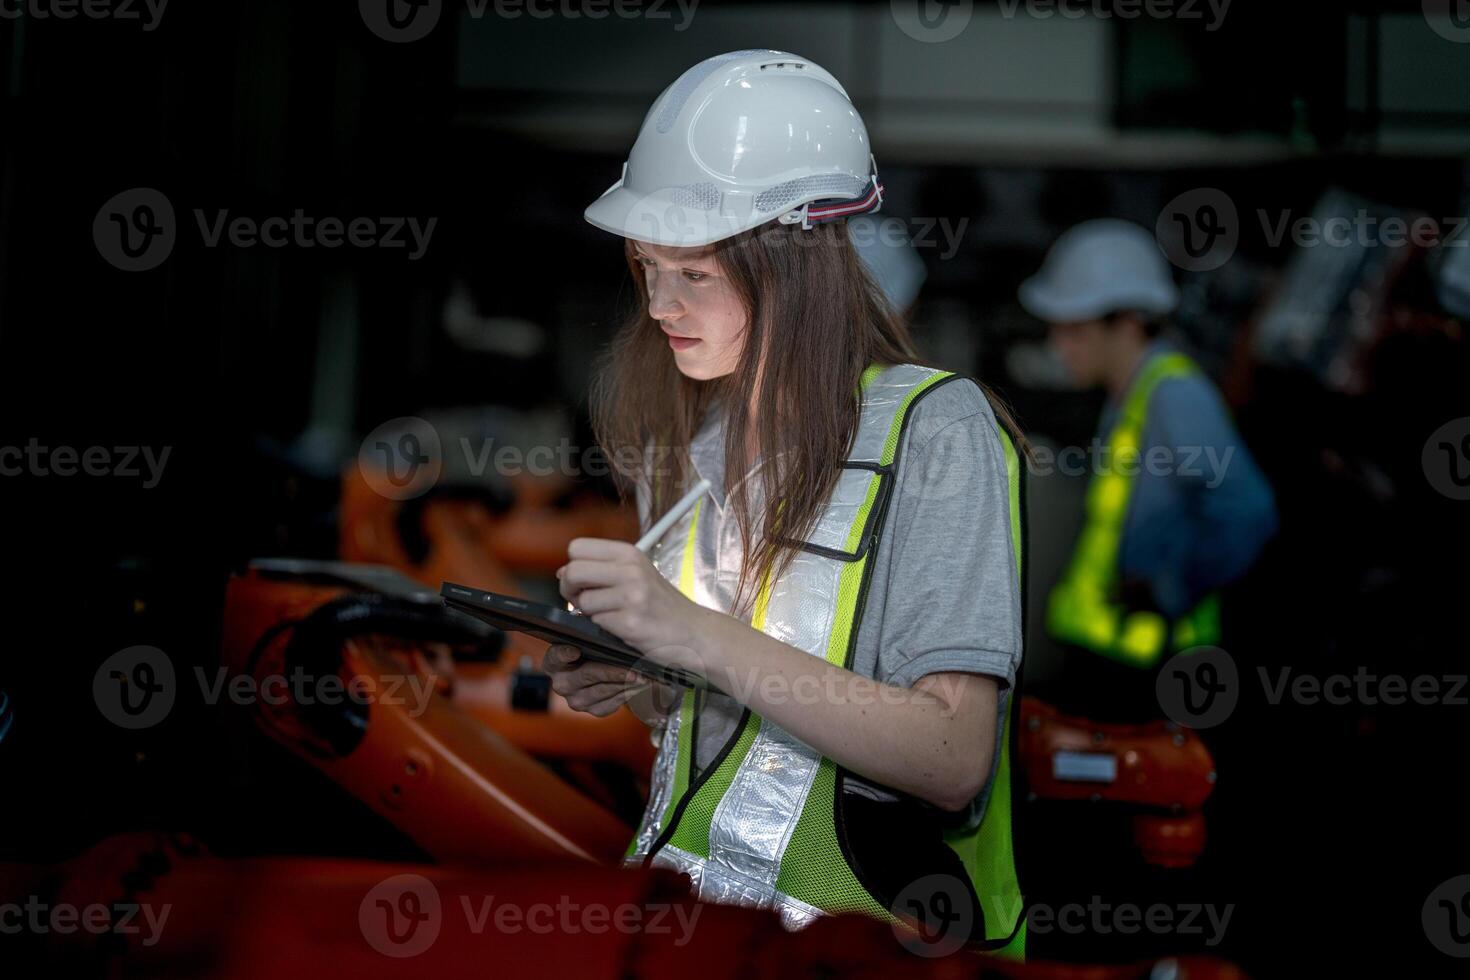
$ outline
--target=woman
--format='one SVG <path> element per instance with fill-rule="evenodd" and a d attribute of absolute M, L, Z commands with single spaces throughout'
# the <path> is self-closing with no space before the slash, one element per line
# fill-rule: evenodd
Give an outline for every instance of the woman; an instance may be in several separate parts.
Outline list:
<path fill-rule="evenodd" d="M 683 74 L 650 109 L 620 180 L 586 211 L 591 224 L 622 235 L 640 306 L 618 335 L 593 403 L 594 426 L 609 458 L 645 460 L 631 480 L 645 528 L 702 477 L 712 486 L 647 556 L 626 542 L 577 538 L 558 576 L 564 597 L 655 662 L 701 674 L 719 690 L 674 690 L 620 669 L 579 662 L 574 647 L 553 646 L 545 661 L 555 689 L 575 708 L 602 716 L 626 704 L 653 728 L 659 747 L 649 804 L 627 860 L 684 870 L 705 900 L 774 908 L 792 928 L 837 910 L 912 917 L 1018 956 L 1025 942 L 1010 836 L 1008 717 L 1021 651 L 1019 475 L 1009 416 L 995 410 L 979 383 L 920 365 L 907 330 L 863 269 L 843 226 L 846 216 L 875 210 L 882 198 L 862 122 L 836 79 L 807 59 L 762 49 L 712 57 Z"/>

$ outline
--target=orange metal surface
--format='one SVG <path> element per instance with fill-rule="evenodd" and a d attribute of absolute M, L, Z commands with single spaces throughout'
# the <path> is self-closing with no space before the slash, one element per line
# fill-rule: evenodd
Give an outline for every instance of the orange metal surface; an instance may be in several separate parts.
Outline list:
<path fill-rule="evenodd" d="M 137 932 L 102 937 L 80 930 L 45 937 L 57 965 L 97 967 L 116 980 L 138 977 L 256 978 L 383 977 L 562 977 L 727 980 L 797 976 L 946 980 L 990 975 L 1038 980 L 1129 980 L 1166 975 L 1177 980 L 1244 980 L 1241 970 L 1219 959 L 1190 957 L 1114 965 L 1009 962 L 963 950 L 932 957 L 914 955 L 883 922 L 855 915 L 824 918 L 798 933 L 787 933 L 774 913 L 692 902 L 679 877 L 660 871 L 633 871 L 589 866 L 485 872 L 441 866 L 309 858 L 217 859 L 177 835 L 133 834 L 110 838 L 49 875 L 39 894 L 47 902 L 81 907 L 138 903 L 148 911 L 135 917 Z M 6 884 L 37 881 L 37 875 L 0 867 L 0 901 L 15 896 Z"/>
<path fill-rule="evenodd" d="M 1206 839 L 1205 819 L 1199 809 L 1214 789 L 1215 775 L 1213 757 L 1195 732 L 1164 720 L 1145 724 L 1110 724 L 1066 715 L 1037 698 L 1021 698 L 1021 734 L 1018 745 L 1029 793 L 1043 800 L 1108 802 L 1146 808 L 1133 817 L 1133 837 L 1145 860 L 1159 867 L 1180 868 L 1192 866 L 1202 854 Z M 1059 755 L 1074 760 L 1101 762 L 1100 773 L 1112 767 L 1113 778 L 1068 778 L 1065 769 L 1058 770 Z"/>
<path fill-rule="evenodd" d="M 420 697 L 424 676 L 417 661 L 406 659 L 394 639 L 368 636 L 349 639 L 342 644 L 340 676 L 363 684 L 369 704 L 366 731 L 354 749 L 342 757 L 325 750 L 294 702 L 274 705 L 260 699 L 250 708 L 252 723 L 390 821 L 436 859 L 474 865 L 574 860 L 601 862 L 616 860 L 626 845 L 632 830 L 534 759 L 436 692 Z M 227 591 L 223 661 L 235 674 L 244 670 L 253 649 L 256 657 L 252 673 L 258 678 L 289 673 L 282 657 L 292 631 L 283 629 L 256 651 L 259 640 L 273 625 L 303 616 L 342 590 L 286 582 L 264 581 L 252 573 L 232 580 Z"/>
<path fill-rule="evenodd" d="M 1040 798 L 1054 800 L 1102 800 L 1176 810 L 1193 810 L 1201 806 L 1213 790 L 1215 773 L 1212 755 L 1194 731 L 1163 721 L 1140 724 L 1110 724 L 1061 714 L 1055 707 L 1028 696 L 1021 699 L 1022 732 L 1019 744 L 1029 790 Z M 1058 752 L 1111 756 L 1116 762 L 1116 778 L 1109 781 L 1059 779 L 1054 772 Z"/>

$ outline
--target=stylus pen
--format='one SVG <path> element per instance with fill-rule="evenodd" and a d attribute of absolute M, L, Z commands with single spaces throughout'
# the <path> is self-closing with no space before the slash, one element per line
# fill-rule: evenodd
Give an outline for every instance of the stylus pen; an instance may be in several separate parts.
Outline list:
<path fill-rule="evenodd" d="M 706 491 L 710 489 L 711 483 L 706 479 L 701 479 L 661 518 L 636 542 L 635 547 L 641 552 L 646 554 L 653 545 L 664 536 L 667 531 L 690 510 Z M 569 600 L 567 607 L 569 611 L 576 611 Z"/>
<path fill-rule="evenodd" d="M 683 515 L 689 511 L 706 491 L 710 489 L 710 482 L 706 479 L 702 479 L 635 543 L 635 547 L 640 551 L 646 553 Z"/>

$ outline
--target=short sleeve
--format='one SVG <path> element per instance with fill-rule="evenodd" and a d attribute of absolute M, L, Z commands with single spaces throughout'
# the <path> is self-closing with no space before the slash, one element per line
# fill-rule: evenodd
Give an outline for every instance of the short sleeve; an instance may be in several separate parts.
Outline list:
<path fill-rule="evenodd" d="M 1022 650 L 1022 609 L 1012 530 L 1009 484 L 1004 450 L 988 400 L 975 384 L 954 381 L 917 402 L 900 454 L 897 489 L 888 520 L 887 584 L 878 648 L 877 679 L 905 688 L 933 672 L 973 672 L 995 677 L 1005 688 L 1014 685 Z"/>

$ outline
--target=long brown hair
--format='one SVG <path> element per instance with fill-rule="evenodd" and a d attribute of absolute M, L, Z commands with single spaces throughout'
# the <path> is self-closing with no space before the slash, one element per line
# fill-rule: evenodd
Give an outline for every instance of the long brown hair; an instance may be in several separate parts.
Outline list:
<path fill-rule="evenodd" d="M 919 357 L 906 322 L 894 311 L 853 248 L 843 221 L 807 228 L 770 222 L 714 244 L 710 254 L 741 300 L 749 323 L 742 353 L 732 374 L 707 381 L 693 381 L 678 371 L 658 322 L 650 317 L 647 286 L 631 240 L 625 242 L 625 255 L 639 300 L 611 344 L 594 385 L 590 409 L 595 435 L 610 460 L 640 459 L 639 468 L 614 467 L 624 499 L 636 481 L 644 481 L 655 518 L 694 482 L 687 449 L 711 405 L 722 402 L 725 409 L 725 488 L 741 534 L 744 558 L 731 613 L 744 616 L 752 583 L 768 569 L 772 580 L 780 577 L 819 518 L 855 438 L 860 409 L 859 385 L 863 371 L 871 364 L 927 363 Z M 746 476 L 746 446 L 760 448 L 759 491 L 764 504 L 758 520 L 753 511 L 753 489 Z M 1021 447 L 1025 444 L 1008 409 L 986 388 L 994 410 Z"/>

